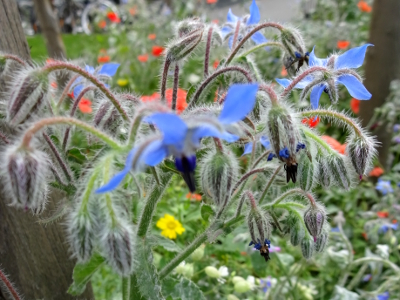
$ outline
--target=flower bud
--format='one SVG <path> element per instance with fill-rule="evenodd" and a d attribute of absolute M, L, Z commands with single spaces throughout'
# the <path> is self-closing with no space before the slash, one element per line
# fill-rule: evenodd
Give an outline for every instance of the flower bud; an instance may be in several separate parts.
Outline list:
<path fill-rule="evenodd" d="M 366 172 L 369 167 L 376 152 L 375 147 L 376 142 L 373 138 L 364 136 L 365 137 L 360 137 L 353 135 L 350 139 L 346 147 L 346 151 L 351 161 L 353 166 L 357 173 L 361 176 L 366 173 Z"/>
<path fill-rule="evenodd" d="M 303 151 L 300 155 L 298 171 L 298 175 L 300 187 L 304 190 L 307 191 L 311 190 L 316 180 L 314 179 L 318 177 L 318 168 L 316 167 L 312 161 L 311 155 L 308 155 L 307 151 Z"/>
<path fill-rule="evenodd" d="M 234 155 L 230 153 L 222 153 L 218 151 L 210 151 L 202 161 L 201 165 L 202 165 L 200 173 L 201 175 L 202 188 L 205 194 L 213 199 L 214 203 L 218 206 L 223 206 L 227 204 L 227 201 L 230 197 L 231 191 L 238 175 L 239 165 Z"/>
<path fill-rule="evenodd" d="M 173 62 L 177 62 L 183 59 L 189 55 L 197 46 L 201 42 L 203 34 L 203 29 L 198 29 L 183 37 L 171 42 L 169 46 L 167 47 L 166 52 L 166 60 Z"/>
<path fill-rule="evenodd" d="M 191 18 L 189 19 L 184 20 L 180 22 L 179 22 L 176 28 L 176 33 L 179 37 L 183 37 L 188 35 L 199 29 L 204 29 L 204 25 L 199 18 Z"/>
<path fill-rule="evenodd" d="M 206 275 L 212 278 L 220 278 L 221 276 L 219 272 L 215 267 L 211 266 L 207 266 L 205 269 L 205 273 L 208 274 Z"/>
<path fill-rule="evenodd" d="M 331 175 L 328 168 L 327 162 L 323 157 L 319 157 L 318 166 L 319 181 L 321 185 L 327 188 L 331 186 L 332 180 Z"/>
<path fill-rule="evenodd" d="M 245 293 L 251 290 L 251 284 L 247 281 L 243 279 L 239 281 L 234 284 L 234 290 L 238 293 Z"/>
<path fill-rule="evenodd" d="M 205 246 L 204 244 L 202 245 L 198 248 L 191 254 L 191 258 L 195 261 L 199 261 L 203 258 L 205 250 Z"/>
<path fill-rule="evenodd" d="M 310 205 L 304 214 L 304 221 L 309 232 L 314 238 L 314 242 L 321 233 L 326 219 L 326 214 L 325 210 L 323 206 L 317 203 Z"/>
<path fill-rule="evenodd" d="M 329 234 L 329 233 L 325 231 L 321 233 L 320 236 L 317 237 L 315 244 L 315 248 L 316 252 L 323 252 L 327 245 L 328 244 Z"/>
<path fill-rule="evenodd" d="M 128 275 L 131 273 L 133 266 L 133 238 L 134 236 L 131 227 L 123 221 L 121 221 L 117 224 L 116 224 L 111 228 L 103 228 L 102 236 L 101 240 L 100 245 L 101 250 L 103 251 L 107 261 L 118 273 L 124 276 Z"/>
<path fill-rule="evenodd" d="M 304 258 L 308 259 L 312 257 L 314 248 L 314 244 L 313 240 L 308 237 L 305 237 L 301 242 L 301 248 L 302 254 Z"/>
<path fill-rule="evenodd" d="M 23 208 L 41 211 L 46 202 L 47 188 L 47 178 L 49 174 L 49 159 L 45 153 L 36 149 L 24 149 L 13 146 L 4 153 L 4 157 L 2 170 L 4 171 L 5 186 L 11 196 L 12 203 L 10 204 Z"/>
<path fill-rule="evenodd" d="M 69 235 L 69 240 L 72 250 L 74 256 L 77 257 L 78 261 L 83 262 L 88 261 L 92 255 L 94 248 L 95 239 L 95 235 L 94 230 L 96 226 L 93 218 L 88 211 L 80 211 L 79 209 L 75 209 L 74 211 L 70 213 L 69 217 L 67 230 Z"/>
<path fill-rule="evenodd" d="M 331 171 L 332 172 L 332 176 L 336 183 L 341 187 L 347 190 L 348 190 L 351 184 L 349 173 L 346 167 L 345 157 L 339 154 L 339 155 L 332 156 L 332 159 L 328 159 L 328 167 Z"/>
<path fill-rule="evenodd" d="M 29 70 L 24 70 L 18 73 L 17 73 L 10 89 L 9 100 L 7 110 L 7 121 L 14 126 L 21 124 L 27 120 L 40 109 L 45 102 L 49 86 L 47 76 L 43 75 L 38 71 L 31 69 Z"/>

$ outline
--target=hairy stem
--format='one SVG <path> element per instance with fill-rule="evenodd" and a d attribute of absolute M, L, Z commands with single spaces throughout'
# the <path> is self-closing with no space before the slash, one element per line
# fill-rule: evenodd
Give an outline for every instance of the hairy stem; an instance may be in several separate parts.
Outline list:
<path fill-rule="evenodd" d="M 273 174 L 268 182 L 268 183 L 263 192 L 260 198 L 259 203 L 260 204 L 262 203 L 269 189 L 277 175 L 280 171 L 283 165 L 279 165 L 278 167 Z"/>
<path fill-rule="evenodd" d="M 236 23 L 236 25 L 233 38 L 232 46 L 232 50 L 234 50 L 238 39 L 241 23 L 241 22 L 239 19 Z"/>
<path fill-rule="evenodd" d="M 179 66 L 177 62 L 176 64 L 174 74 L 173 90 L 172 99 L 172 103 L 171 107 L 174 112 L 176 110 L 177 100 L 177 96 L 179 84 Z"/>
<path fill-rule="evenodd" d="M 293 79 L 293 80 L 284 90 L 281 95 L 282 98 L 286 97 L 295 87 L 299 82 L 311 74 L 317 72 L 327 72 L 328 70 L 327 68 L 319 66 L 314 66 L 307 69 L 302 73 Z"/>
<path fill-rule="evenodd" d="M 203 81 L 201 85 L 197 88 L 196 92 L 190 102 L 187 109 L 188 109 L 194 106 L 198 100 L 201 94 L 208 85 L 219 76 L 225 73 L 230 72 L 239 72 L 243 74 L 246 78 L 249 83 L 251 83 L 252 79 L 249 73 L 243 68 L 235 66 L 231 66 L 233 67 L 228 67 L 220 69 L 216 71 Z"/>
<path fill-rule="evenodd" d="M 262 159 L 269 155 L 272 151 L 270 150 L 265 151 L 262 155 L 259 156 L 259 157 L 254 163 L 252 167 L 253 170 L 259 163 L 260 163 Z"/>
<path fill-rule="evenodd" d="M 72 77 L 67 84 L 64 89 L 57 103 L 56 107 L 59 108 L 61 105 L 63 101 L 66 97 L 67 96 L 69 91 L 71 87 L 75 81 L 79 76 L 77 73 L 76 75 L 72 76 Z"/>
<path fill-rule="evenodd" d="M 310 110 L 301 112 L 300 115 L 306 117 L 312 117 L 314 116 L 325 117 L 339 120 L 344 123 L 350 128 L 354 131 L 357 136 L 361 137 L 363 136 L 361 127 L 358 125 L 356 121 L 342 113 L 334 111 L 322 109 L 313 109 L 315 110 Z"/>
<path fill-rule="evenodd" d="M 169 184 L 172 178 L 171 174 L 165 173 L 160 176 L 160 184 L 154 184 L 151 192 L 149 193 L 139 221 L 137 235 L 138 237 L 143 238 L 145 237 L 148 231 L 149 226 L 150 226 L 155 209 L 158 202 L 161 198 L 165 190 Z"/>
<path fill-rule="evenodd" d="M 258 50 L 259 49 L 266 47 L 276 47 L 280 48 L 284 51 L 285 51 L 285 47 L 281 44 L 283 43 L 275 42 L 264 42 L 266 43 L 259 44 L 240 54 L 239 53 L 239 57 L 245 57 L 253 52 Z"/>
<path fill-rule="evenodd" d="M 206 48 L 205 50 L 204 69 L 204 78 L 206 78 L 208 76 L 210 52 L 211 48 L 213 32 L 213 27 L 210 27 L 208 31 L 207 38 Z"/>
<path fill-rule="evenodd" d="M 60 166 L 68 181 L 71 181 L 73 178 L 71 171 L 68 166 L 68 165 L 61 156 L 61 155 L 53 142 L 49 136 L 45 133 L 43 133 L 43 135 L 44 139 L 45 139 L 54 155 Z"/>
<path fill-rule="evenodd" d="M 168 274 L 172 272 L 175 267 L 177 266 L 184 260 L 192 253 L 203 243 L 207 240 L 209 231 L 215 225 L 212 222 L 209 227 L 191 243 L 181 252 L 173 259 L 159 272 L 159 276 L 160 280 L 164 279 Z M 222 227 L 224 229 L 228 229 L 232 226 L 238 223 L 244 219 L 244 216 L 238 216 L 226 221 Z"/>
<path fill-rule="evenodd" d="M 15 300 L 19 300 L 21 299 L 19 295 L 15 289 L 12 284 L 8 279 L 6 275 L 3 273 L 1 269 L 0 270 L 0 279 L 8 290 L 11 295 L 12 295 Z"/>
<path fill-rule="evenodd" d="M 273 22 L 266 22 L 268 23 L 263 23 L 257 26 L 243 37 L 243 39 L 242 39 L 231 53 L 227 59 L 225 63 L 225 65 L 228 65 L 233 59 L 238 52 L 242 47 L 247 40 L 255 33 L 264 28 L 270 27 L 275 28 L 279 30 L 283 30 L 283 26 Z"/>
<path fill-rule="evenodd" d="M 5 55 L 0 55 L 7 60 L 8 58 L 8 60 L 12 60 L 18 63 L 23 66 L 27 66 L 26 65 L 25 61 L 24 61 L 19 57 L 15 55 L 9 54 L 3 54 Z"/>
<path fill-rule="evenodd" d="M 31 140 L 35 134 L 43 128 L 47 126 L 58 124 L 64 124 L 69 125 L 76 126 L 92 134 L 100 139 L 108 145 L 113 148 L 119 150 L 123 148 L 115 140 L 114 142 L 113 138 L 102 132 L 90 125 L 74 118 L 66 117 L 53 117 L 49 118 L 45 118 L 35 123 L 29 128 L 25 132 L 23 136 L 21 146 L 29 149 Z"/>
<path fill-rule="evenodd" d="M 261 172 L 263 172 L 267 169 L 265 168 L 261 168 L 257 169 L 254 169 L 248 172 L 242 176 L 238 182 L 237 182 L 232 190 L 232 195 L 236 194 L 237 189 L 241 186 L 241 184 L 245 181 L 252 175 Z"/>
<path fill-rule="evenodd" d="M 278 97 L 274 90 L 272 86 L 266 84 L 262 84 L 259 86 L 259 90 L 265 92 L 269 97 L 273 105 L 278 103 Z"/>
<path fill-rule="evenodd" d="M 81 92 L 77 97 L 73 104 L 73 106 L 70 113 L 70 117 L 74 117 L 74 115 L 76 111 L 81 100 L 86 93 L 91 90 L 93 90 L 97 87 L 91 86 L 87 86 L 89 87 L 84 88 Z M 62 147 L 64 151 L 65 150 L 67 145 L 70 131 L 70 127 L 68 127 L 65 131 Z"/>
<path fill-rule="evenodd" d="M 56 61 L 58 62 L 51 63 L 43 67 L 42 71 L 48 73 L 59 70 L 63 70 L 65 69 L 77 73 L 90 81 L 110 100 L 121 115 L 124 120 L 126 121 L 130 120 L 128 115 L 114 95 L 105 85 L 105 84 L 98 79 L 93 75 L 81 68 L 72 64 L 66 62 Z"/>
<path fill-rule="evenodd" d="M 165 96 L 166 92 L 166 87 L 168 75 L 168 73 L 171 62 L 169 59 L 165 59 L 164 66 L 161 79 L 160 92 L 161 101 L 164 102 L 166 102 Z"/>

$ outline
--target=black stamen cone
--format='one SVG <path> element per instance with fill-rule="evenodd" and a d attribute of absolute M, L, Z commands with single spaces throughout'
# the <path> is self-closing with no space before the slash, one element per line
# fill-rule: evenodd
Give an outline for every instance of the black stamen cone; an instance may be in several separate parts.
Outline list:
<path fill-rule="evenodd" d="M 292 164 L 289 166 L 290 165 L 286 165 L 284 166 L 286 171 L 287 182 L 288 184 L 291 179 L 293 183 L 296 183 L 297 171 L 297 164 Z"/>
<path fill-rule="evenodd" d="M 188 158 L 183 156 L 184 157 L 179 158 L 175 158 L 175 165 L 177 169 L 178 170 L 179 170 L 191 193 L 193 193 L 196 191 L 195 182 L 194 172 L 196 165 L 196 156 L 192 156 Z"/>

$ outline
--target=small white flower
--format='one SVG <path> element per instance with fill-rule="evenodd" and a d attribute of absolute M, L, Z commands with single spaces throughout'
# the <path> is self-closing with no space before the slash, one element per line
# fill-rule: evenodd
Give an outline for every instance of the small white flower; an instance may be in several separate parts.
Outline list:
<path fill-rule="evenodd" d="M 218 273 L 219 272 L 221 277 L 225 277 L 229 276 L 229 272 L 227 267 L 226 266 L 222 266 L 218 269 Z"/>
<path fill-rule="evenodd" d="M 389 246 L 387 245 L 377 245 L 377 254 L 381 256 L 382 258 L 387 259 L 389 256 Z"/>
<path fill-rule="evenodd" d="M 191 84 L 195 84 L 199 82 L 200 81 L 200 77 L 198 75 L 194 74 L 190 74 L 188 78 L 188 80 Z"/>

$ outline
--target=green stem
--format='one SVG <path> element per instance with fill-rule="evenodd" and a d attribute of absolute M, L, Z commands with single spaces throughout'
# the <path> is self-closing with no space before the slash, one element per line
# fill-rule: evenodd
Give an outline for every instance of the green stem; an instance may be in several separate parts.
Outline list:
<path fill-rule="evenodd" d="M 155 209 L 158 202 L 161 198 L 165 190 L 169 184 L 172 178 L 171 174 L 165 173 L 160 176 L 160 184 L 154 183 L 152 190 L 148 195 L 147 199 L 140 218 L 138 227 L 137 236 L 141 238 L 145 237 L 147 233 L 152 220 Z"/>
<path fill-rule="evenodd" d="M 260 44 L 259 44 L 243 53 L 238 56 L 239 58 L 241 57 L 245 57 L 255 51 L 261 48 L 267 47 L 270 46 L 274 46 L 280 48 L 284 51 L 285 51 L 285 48 L 281 43 L 277 42 L 268 42 Z"/>
<path fill-rule="evenodd" d="M 303 129 L 303 131 L 306 137 L 308 137 L 312 139 L 323 148 L 330 154 L 336 154 L 337 152 L 326 142 L 320 137 L 317 135 L 315 133 L 304 126 Z"/>
<path fill-rule="evenodd" d="M 129 287 L 130 287 L 129 300 L 145 300 L 145 299 L 141 294 L 139 290 L 136 274 L 132 274 L 128 280 L 130 280 Z"/>
<path fill-rule="evenodd" d="M 160 280 L 161 280 L 174 270 L 175 266 L 176 267 L 192 253 L 203 243 L 207 240 L 209 231 L 214 225 L 214 222 L 209 225 L 209 227 L 200 235 L 189 245 L 172 260 L 159 272 L 159 276 Z M 238 216 L 240 217 L 235 217 L 225 222 L 222 228 L 227 229 L 232 226 L 243 220 L 244 220 L 244 216 Z"/>
<path fill-rule="evenodd" d="M 69 117 L 52 117 L 48 118 L 44 118 L 33 124 L 30 128 L 26 130 L 24 135 L 23 135 L 21 147 L 30 148 L 30 143 L 35 133 L 36 133 L 43 128 L 50 125 L 61 124 L 73 125 L 78 127 L 92 134 L 100 139 L 107 144 L 112 148 L 119 150 L 123 147 L 120 145 L 109 136 L 101 131 L 90 125 L 77 119 Z"/>
<path fill-rule="evenodd" d="M 275 178 L 281 169 L 283 165 L 279 165 L 277 169 L 276 169 L 274 173 L 271 177 L 269 181 L 260 198 L 259 203 L 260 204 L 262 203 L 267 193 Z"/>
<path fill-rule="evenodd" d="M 345 114 L 338 112 L 330 110 L 320 109 L 316 109 L 314 110 L 310 110 L 301 112 L 300 115 L 306 117 L 312 117 L 317 116 L 331 118 L 337 120 L 339 120 L 344 123 L 350 128 L 354 130 L 355 134 L 359 136 L 363 136 L 361 127 L 357 124 L 358 123 L 345 115 Z"/>
<path fill-rule="evenodd" d="M 95 169 L 90 177 L 85 190 L 82 197 L 81 210 L 81 211 L 85 211 L 87 210 L 87 206 L 95 184 L 100 171 L 99 169 Z"/>
<path fill-rule="evenodd" d="M 105 85 L 104 83 L 99 80 L 93 75 L 89 73 L 83 69 L 67 62 L 56 61 L 47 65 L 42 68 L 42 71 L 48 73 L 59 70 L 64 70 L 64 69 L 72 71 L 84 77 L 90 81 L 110 100 L 121 115 L 124 120 L 126 121 L 130 120 L 128 115 L 114 95 Z"/>
<path fill-rule="evenodd" d="M 281 31 L 283 30 L 283 26 L 279 25 L 279 24 L 271 22 L 266 22 L 268 23 L 264 23 L 260 24 L 254 28 L 254 29 L 247 33 L 247 35 L 243 37 L 243 38 L 234 49 L 231 53 L 227 59 L 225 63 L 225 66 L 229 64 L 233 59 L 244 44 L 253 34 L 264 28 L 271 27 L 275 28 Z"/>

